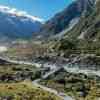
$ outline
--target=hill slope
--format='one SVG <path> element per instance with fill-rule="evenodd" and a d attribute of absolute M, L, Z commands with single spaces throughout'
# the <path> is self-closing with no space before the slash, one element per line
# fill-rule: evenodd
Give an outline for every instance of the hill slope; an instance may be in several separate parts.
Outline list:
<path fill-rule="evenodd" d="M 67 28 L 72 27 L 73 23 L 75 26 L 79 20 L 80 16 L 86 12 L 87 10 L 89 11 L 91 10 L 91 6 L 93 6 L 94 2 L 94 0 L 77 0 L 71 3 L 73 4 L 70 5 L 62 11 L 56 14 L 53 18 L 46 22 L 40 30 L 40 33 L 46 35 L 44 36 L 49 36 L 57 34 L 61 32 L 62 31 Z"/>
<path fill-rule="evenodd" d="M 92 40 L 96 40 L 100 39 L 100 10 L 99 12 L 100 8 L 99 5 L 100 7 L 100 1 L 98 1 L 93 5 L 95 6 L 92 6 L 91 12 L 86 11 L 84 15 L 81 16 L 79 21 L 74 28 L 69 31 L 65 33 L 65 37 L 66 36 L 70 38 L 83 39 Z"/>
<path fill-rule="evenodd" d="M 90 53 L 98 55 L 100 55 L 100 2 L 99 0 L 95 0 L 94 4 L 90 7 L 92 8 L 86 11 L 81 15 L 79 20 L 77 24 L 71 29 L 67 31 L 63 31 L 63 36 L 59 38 L 61 39 L 55 44 L 58 45 L 54 47 L 57 47 L 57 50 L 63 50 L 65 54 L 65 52 L 67 52 L 66 50 L 70 51 L 70 53 L 75 53 L 75 50 L 77 54 L 82 53 Z M 63 29 L 66 30 L 67 30 L 67 28 Z M 58 38 L 57 36 L 56 38 Z"/>

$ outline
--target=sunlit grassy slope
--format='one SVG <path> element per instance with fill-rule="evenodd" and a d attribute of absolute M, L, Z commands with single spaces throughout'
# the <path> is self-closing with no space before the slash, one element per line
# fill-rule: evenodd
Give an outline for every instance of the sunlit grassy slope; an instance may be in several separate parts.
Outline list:
<path fill-rule="evenodd" d="M 0 99 L 3 100 L 62 100 L 58 97 L 57 97 L 54 95 L 50 93 L 48 93 L 48 92 L 36 87 L 31 84 L 33 83 L 26 81 L 28 82 L 15 83 L 11 83 L 7 84 L 9 83 L 3 84 L 0 83 Z"/>

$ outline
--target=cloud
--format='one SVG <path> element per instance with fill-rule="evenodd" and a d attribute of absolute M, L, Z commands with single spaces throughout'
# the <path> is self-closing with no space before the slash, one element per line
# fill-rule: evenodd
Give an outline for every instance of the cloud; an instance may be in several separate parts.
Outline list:
<path fill-rule="evenodd" d="M 16 9 L 14 8 L 10 9 L 9 8 L 9 13 L 13 13 L 16 12 Z"/>
<path fill-rule="evenodd" d="M 34 21 L 38 21 L 43 22 L 44 20 L 38 17 L 33 16 L 29 14 L 25 11 L 20 11 L 15 8 L 11 8 L 7 6 L 0 5 L 0 11 L 8 13 L 13 14 L 17 16 L 23 16 L 28 17 L 34 20 Z"/>

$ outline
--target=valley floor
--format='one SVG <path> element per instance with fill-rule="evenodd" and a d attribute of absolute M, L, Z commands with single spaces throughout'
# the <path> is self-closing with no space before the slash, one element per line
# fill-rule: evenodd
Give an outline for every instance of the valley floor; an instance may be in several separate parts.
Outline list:
<path fill-rule="evenodd" d="M 41 77 L 41 68 L 36 68 L 35 66 L 31 66 L 27 65 L 29 66 L 23 64 L 19 65 L 20 64 L 14 64 L 8 63 L 10 64 L 1 64 L 0 67 L 0 100 L 62 100 L 62 98 L 60 96 L 53 93 L 45 90 L 46 89 L 43 89 L 35 84 L 32 83 L 33 80 L 37 80 L 36 79 Z"/>
<path fill-rule="evenodd" d="M 14 99 L 17 100 L 23 100 L 24 96 L 23 95 L 25 90 L 26 95 L 28 93 L 29 96 L 28 97 L 24 97 L 27 98 L 24 100 L 38 100 L 42 100 L 42 99 L 39 99 L 39 97 L 36 90 L 31 90 L 34 86 L 35 87 L 39 88 L 41 92 L 39 93 L 40 97 L 41 98 L 42 94 L 41 94 L 43 91 L 48 94 L 45 98 L 45 94 L 43 92 L 43 100 L 46 99 L 44 100 L 98 100 L 100 96 L 100 78 L 99 74 L 95 73 L 98 71 L 96 70 L 91 70 L 89 71 L 85 69 L 76 69 L 78 68 L 74 66 L 74 68 L 67 68 L 69 64 L 65 64 L 65 68 L 63 64 L 59 65 L 51 64 L 47 65 L 49 64 L 47 62 L 41 65 L 41 67 L 34 66 L 32 63 L 32 65 L 18 64 L 20 63 L 16 64 L 14 61 L 13 63 L 9 62 L 10 63 L 5 63 L 0 65 L 0 90 L 1 98 L 7 98 L 6 100 L 14 100 L 11 98 L 16 98 Z M 32 91 L 36 94 L 36 99 L 33 95 Z M 29 86 L 28 84 L 30 84 L 30 87 L 28 88 L 29 90 L 27 90 L 27 85 Z M 49 96 L 49 94 L 53 94 L 54 95 L 53 97 Z M 30 89 L 31 91 L 32 94 L 29 93 Z M 30 80 L 30 82 L 28 81 L 24 81 L 26 80 Z M 25 83 L 26 87 L 23 87 Z M 16 99 L 17 98 L 23 98 L 21 99 Z M 28 98 L 33 98 L 31 99 Z M 22 90 L 23 92 L 21 92 Z M 14 95 L 15 97 L 13 97 Z M 2 100 L 4 99 L 0 99 Z M 37 64 L 38 66 L 38 63 Z M 40 63 L 39 64 L 40 66 Z M 47 66 L 49 67 L 46 67 Z M 52 67 L 53 66 L 55 67 Z M 16 93 L 16 96 L 15 95 Z M 37 98 L 38 96 L 38 99 Z M 10 98 L 12 99 L 9 99 Z"/>
<path fill-rule="evenodd" d="M 31 49 L 26 47 L 27 48 L 23 48 L 19 45 L 18 48 L 11 48 L 4 54 L 0 54 L 0 94 L 1 100 L 99 100 L 100 98 L 100 65 L 99 60 L 100 62 L 100 57 L 93 54 L 83 54 L 85 55 L 78 54 L 80 55 L 73 54 L 67 58 L 55 55 L 55 54 L 44 53 L 42 57 L 42 52 L 44 52 L 45 51 L 44 46 L 41 51 L 38 46 L 35 50 Z M 38 51 L 37 55 L 35 55 L 37 50 L 39 50 Z M 28 52 L 31 51 L 33 52 Z"/>

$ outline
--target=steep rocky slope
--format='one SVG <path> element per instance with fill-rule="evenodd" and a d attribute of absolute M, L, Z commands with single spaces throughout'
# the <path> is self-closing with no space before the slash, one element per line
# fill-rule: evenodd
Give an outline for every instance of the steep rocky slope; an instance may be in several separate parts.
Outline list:
<path fill-rule="evenodd" d="M 75 26 L 79 21 L 81 15 L 83 15 L 86 11 L 90 12 L 92 8 L 92 7 L 94 4 L 94 0 L 75 0 L 77 1 L 73 1 L 71 5 L 70 5 L 62 11 L 56 14 L 53 18 L 46 22 L 40 30 L 40 33 L 46 35 L 44 36 L 49 36 L 57 34 L 61 32 L 65 29 L 67 29 L 71 27 L 74 28 L 71 26 Z"/>
<path fill-rule="evenodd" d="M 100 40 L 100 6 L 99 8 L 100 4 L 100 1 L 97 1 L 95 0 L 94 6 L 92 6 L 91 12 L 87 11 L 84 13 L 85 14 L 81 16 L 79 21 L 76 25 L 75 27 L 74 27 L 69 31 L 65 33 L 65 37 L 66 36 L 70 38 L 83 39 L 83 40 L 85 39 L 92 40 L 97 41 L 95 40 Z"/>
<path fill-rule="evenodd" d="M 62 31 L 56 35 L 56 38 L 57 42 L 55 46 L 54 44 L 54 48 L 55 48 L 59 51 L 63 51 L 63 53 L 69 54 L 69 52 L 72 53 L 72 52 L 75 53 L 75 52 L 79 54 L 82 53 L 88 53 L 100 55 L 100 1 L 98 0 L 85 0 L 83 1 L 89 6 L 87 6 L 85 5 L 84 11 L 81 14 L 79 18 L 79 19 L 75 25 L 72 23 L 71 27 L 70 29 L 66 28 Z M 77 2 L 79 3 L 83 0 L 78 0 Z M 82 5 L 84 4 L 83 2 Z M 76 21 L 72 21 L 74 22 Z M 59 37 L 60 35 L 60 39 Z"/>

